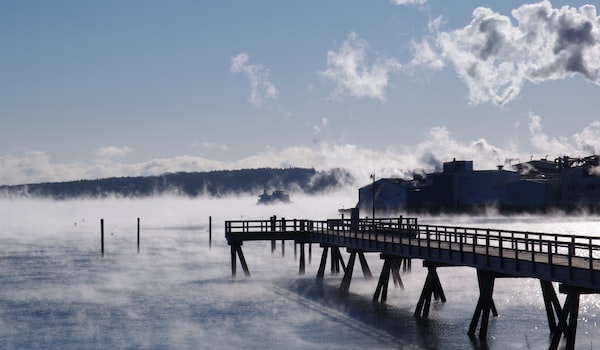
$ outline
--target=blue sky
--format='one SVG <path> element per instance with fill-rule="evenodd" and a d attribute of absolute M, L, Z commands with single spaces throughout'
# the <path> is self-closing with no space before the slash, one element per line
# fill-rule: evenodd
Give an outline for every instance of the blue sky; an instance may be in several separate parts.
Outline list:
<path fill-rule="evenodd" d="M 595 6 L 582 1 L 523 2 L 519 1 L 490 1 L 381 0 L 372 1 L 0 1 L 0 117 L 0 184 L 159 174 L 165 172 L 264 167 L 348 167 L 354 170 L 359 183 L 373 172 L 382 176 L 403 176 L 415 168 L 427 168 L 453 158 L 475 159 L 475 168 L 493 167 L 510 159 L 587 155 L 600 152 L 600 20 Z"/>

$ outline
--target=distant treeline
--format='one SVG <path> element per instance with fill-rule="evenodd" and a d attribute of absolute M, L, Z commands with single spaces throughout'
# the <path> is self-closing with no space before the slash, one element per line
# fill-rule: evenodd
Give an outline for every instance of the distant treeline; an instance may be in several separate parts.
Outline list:
<path fill-rule="evenodd" d="M 18 196 L 63 199 L 86 197 L 102 198 L 111 196 L 128 197 L 145 197 L 163 194 L 177 194 L 191 197 L 202 196 L 210 196 L 217 197 L 221 196 L 245 194 L 258 195 L 264 191 L 281 190 L 314 194 L 334 189 L 352 182 L 352 177 L 346 170 L 336 169 L 325 171 L 316 171 L 315 169 L 299 168 L 276 169 L 272 168 L 230 170 L 203 172 L 185 172 L 169 173 L 156 176 L 134 177 L 119 177 L 91 180 L 83 180 L 63 182 L 0 186 L 0 196 Z"/>

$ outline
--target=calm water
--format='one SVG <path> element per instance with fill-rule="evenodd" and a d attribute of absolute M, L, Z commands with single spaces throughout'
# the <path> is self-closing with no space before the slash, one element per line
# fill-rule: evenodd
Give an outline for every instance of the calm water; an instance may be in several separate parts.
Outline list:
<path fill-rule="evenodd" d="M 459 267 L 439 268 L 439 274 L 448 302 L 432 304 L 428 322 L 417 321 L 412 315 L 427 273 L 416 259 L 411 273 L 401 273 L 405 289 L 390 288 L 386 306 L 374 305 L 371 300 L 382 263 L 377 254 L 367 255 L 375 280 L 366 281 L 357 268 L 348 296 L 340 295 L 337 290 L 342 277 L 327 274 L 324 285 L 316 285 L 315 280 L 321 249 L 313 245 L 311 261 L 304 276 L 297 276 L 298 266 L 292 243 L 287 243 L 283 257 L 279 241 L 275 254 L 271 254 L 270 243 L 246 243 L 243 248 L 252 274 L 252 278 L 231 278 L 229 250 L 223 237 L 222 223 L 226 219 L 266 218 L 271 215 L 316 218 L 334 217 L 341 204 L 352 205 L 352 198 L 331 196 L 327 198 L 297 198 L 292 205 L 281 207 L 257 207 L 254 198 L 228 199 L 207 201 L 167 198 L 140 201 L 122 200 L 58 202 L 36 201 L 0 201 L 4 224 L 0 224 L 0 336 L 2 348 L 71 348 L 75 349 L 118 348 L 294 349 L 546 349 L 549 343 L 549 334 L 539 282 L 529 279 L 499 279 L 496 283 L 494 297 L 500 316 L 490 320 L 487 342 L 472 341 L 466 334 L 478 295 L 475 269 Z M 599 218 L 545 218 L 524 216 L 517 218 L 488 217 L 422 218 L 427 222 L 509 228 L 524 230 L 599 235 Z M 576 345 L 581 349 L 600 349 L 600 296 L 582 296 Z M 105 218 L 106 252 L 102 259 L 99 250 L 99 218 Z M 136 254 L 135 217 L 142 219 L 142 244 L 140 253 Z M 213 243 L 209 249 L 207 227 L 209 214 L 213 216 Z"/>

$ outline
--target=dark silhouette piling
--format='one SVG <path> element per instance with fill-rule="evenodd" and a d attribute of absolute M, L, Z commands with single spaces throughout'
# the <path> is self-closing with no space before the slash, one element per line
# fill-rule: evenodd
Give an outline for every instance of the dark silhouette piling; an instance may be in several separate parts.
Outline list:
<path fill-rule="evenodd" d="M 140 249 L 140 219 L 138 216 L 137 221 L 137 252 L 139 255 Z"/>
<path fill-rule="evenodd" d="M 100 223 L 101 225 L 101 255 L 104 256 L 104 219 L 101 219 Z"/>

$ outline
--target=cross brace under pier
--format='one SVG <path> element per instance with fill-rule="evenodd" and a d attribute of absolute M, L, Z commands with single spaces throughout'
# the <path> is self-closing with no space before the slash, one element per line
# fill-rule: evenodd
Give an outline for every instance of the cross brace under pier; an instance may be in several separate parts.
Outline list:
<path fill-rule="evenodd" d="M 355 250 L 351 250 L 349 259 L 346 268 L 344 276 L 339 289 L 343 292 L 348 292 L 350 285 L 352 277 L 354 265 L 355 264 L 356 256 L 358 255 L 362 269 L 363 273 L 365 279 L 369 280 L 373 278 L 369 267 L 365 257 L 363 251 Z"/>
<path fill-rule="evenodd" d="M 424 319 L 428 318 L 431 301 L 432 295 L 435 300 L 439 300 L 442 302 L 446 302 L 446 298 L 440 281 L 437 272 L 437 267 L 447 266 L 447 265 L 432 263 L 434 262 L 424 261 L 422 266 L 427 267 L 428 271 L 424 286 L 415 310 L 414 315 L 416 317 L 421 317 Z"/>
<path fill-rule="evenodd" d="M 236 256 L 239 257 L 240 263 L 244 272 L 246 276 L 250 276 L 250 273 L 245 259 L 241 247 L 242 243 L 235 243 L 230 245 L 231 255 L 231 262 L 232 276 L 235 277 L 236 275 Z"/>
<path fill-rule="evenodd" d="M 385 303 L 387 299 L 387 295 L 390 276 L 391 273 L 393 281 L 395 287 L 399 287 L 405 289 L 401 279 L 399 271 L 403 260 L 408 259 L 396 256 L 382 255 L 381 258 L 384 259 L 384 262 L 378 283 L 373 297 L 373 301 L 380 301 L 381 303 Z M 404 262 L 406 267 L 407 262 Z"/>
<path fill-rule="evenodd" d="M 322 281 L 324 277 L 325 268 L 327 260 L 328 252 L 331 249 L 331 274 L 338 274 L 340 271 L 340 266 L 345 273 L 346 267 L 343 260 L 339 247 L 336 246 L 322 245 L 323 250 L 319 267 L 317 275 L 317 281 Z"/>
<path fill-rule="evenodd" d="M 484 340 L 487 336 L 487 332 L 490 311 L 494 317 L 499 316 L 493 300 L 493 291 L 495 279 L 499 277 L 513 277 L 501 274 L 483 270 L 477 269 L 477 274 L 480 293 L 475 311 L 471 321 L 468 333 L 470 336 L 474 336 L 479 320 L 481 319 L 479 338 Z"/>
<path fill-rule="evenodd" d="M 600 292 L 597 290 L 593 290 L 561 284 L 559 284 L 559 292 L 567 295 L 562 309 L 557 311 L 560 315 L 558 318 L 558 323 L 554 332 L 553 333 L 552 341 L 550 347 L 552 350 L 557 349 L 563 334 L 566 339 L 566 344 L 565 349 L 569 350 L 574 349 L 576 336 L 578 312 L 579 310 L 579 300 L 581 294 L 596 294 Z"/>

